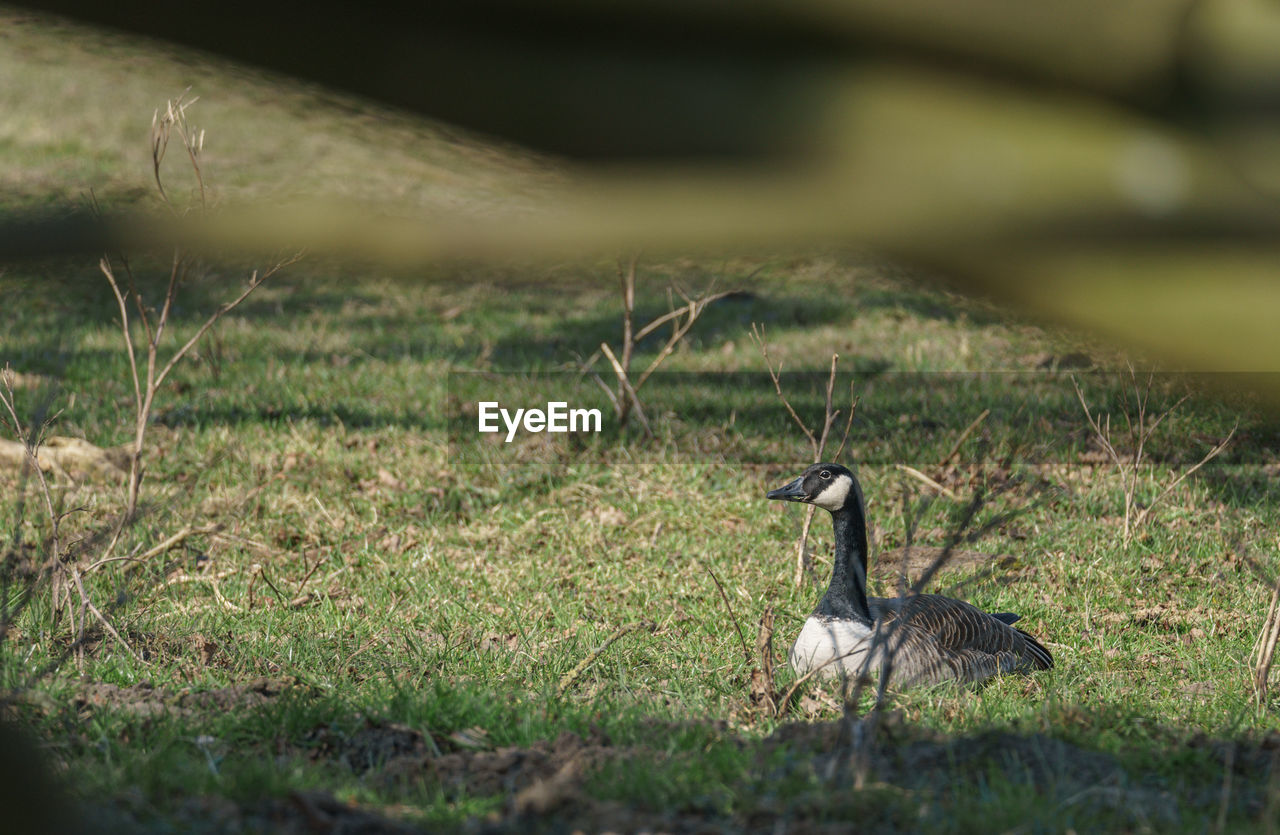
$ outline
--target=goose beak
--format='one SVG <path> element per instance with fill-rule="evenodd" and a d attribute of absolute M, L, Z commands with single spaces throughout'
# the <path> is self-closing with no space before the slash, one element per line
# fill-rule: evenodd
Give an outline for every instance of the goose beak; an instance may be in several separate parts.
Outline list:
<path fill-rule="evenodd" d="M 770 491 L 766 495 L 767 499 L 801 502 L 808 500 L 802 488 L 803 477 L 798 477 L 785 485 Z"/>

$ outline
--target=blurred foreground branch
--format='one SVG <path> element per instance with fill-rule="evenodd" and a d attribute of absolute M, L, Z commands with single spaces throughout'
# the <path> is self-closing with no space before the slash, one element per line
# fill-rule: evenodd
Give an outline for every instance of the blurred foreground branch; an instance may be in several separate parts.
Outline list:
<path fill-rule="evenodd" d="M 430 24 L 394 33 L 323 3 L 301 23 L 270 2 L 197 28 L 149 5 L 146 15 L 130 16 L 131 3 L 88 6 L 68 1 L 41 5 L 189 42 L 516 139 L 600 159 L 647 158 L 643 165 L 569 168 L 562 183 L 528 205 L 506 211 L 428 216 L 415 206 L 312 201 L 294 205 L 224 206 L 207 219 L 120 213 L 95 224 L 63 215 L 46 221 L 31 215 L 0 221 L 0 255 L 170 247 L 278 251 L 283 246 L 402 264 L 458 258 L 579 258 L 641 248 L 651 252 L 776 250 L 821 245 L 872 247 L 950 276 L 963 289 L 1071 326 L 1085 328 L 1191 369 L 1280 370 L 1280 286 L 1271 279 L 1280 248 L 1280 49 L 1280 7 L 1260 0 L 1147 0 L 1022 3 L 988 0 L 960 8 L 937 0 L 657 5 L 632 1 L 600 6 L 499 2 L 427 14 Z M 386 55 L 387 37 L 417 39 L 412 54 L 466 81 L 440 90 L 411 81 L 435 72 L 372 73 L 353 55 Z M 276 16 L 319 33 L 342 30 L 349 60 L 335 65 L 323 50 L 285 50 L 258 42 L 280 28 L 245 24 Z M 1280 398 L 1275 378 L 1250 381 Z M 485 73 L 458 73 L 458 66 L 485 66 Z"/>

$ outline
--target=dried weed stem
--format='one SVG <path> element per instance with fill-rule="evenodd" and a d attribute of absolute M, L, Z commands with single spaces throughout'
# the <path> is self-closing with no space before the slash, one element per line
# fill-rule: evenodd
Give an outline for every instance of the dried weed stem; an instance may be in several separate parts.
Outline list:
<path fill-rule="evenodd" d="M 826 385 L 824 415 L 821 432 L 815 433 L 797 413 L 781 386 L 782 366 L 780 362 L 776 369 L 769 353 L 764 327 L 753 322 L 750 336 L 760 349 L 777 395 L 793 420 L 804 434 L 810 445 L 813 463 L 822 460 L 831 429 L 840 412 L 833 408 L 833 396 L 839 356 L 836 352 L 832 354 L 830 368 Z M 806 573 L 813 569 L 808 548 L 808 540 L 816 507 L 809 505 L 806 509 L 801 532 L 798 540 L 793 585 L 799 588 Z M 850 404 L 840 445 L 833 457 L 838 459 L 846 446 L 858 398 L 853 394 L 851 382 Z"/>

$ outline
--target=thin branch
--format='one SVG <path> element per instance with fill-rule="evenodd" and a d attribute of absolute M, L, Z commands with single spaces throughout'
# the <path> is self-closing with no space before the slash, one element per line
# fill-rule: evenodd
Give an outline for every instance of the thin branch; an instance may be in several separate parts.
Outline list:
<path fill-rule="evenodd" d="M 650 622 L 644 621 L 637 621 L 622 626 L 617 629 L 600 645 L 594 649 L 567 673 L 560 680 L 557 687 L 557 697 L 563 697 L 582 675 L 611 645 L 624 636 L 640 629 L 652 629 L 654 625 Z"/>
<path fill-rule="evenodd" d="M 823 423 L 820 438 L 813 433 L 791 405 L 780 384 L 781 366 L 775 371 L 768 349 L 764 327 L 752 322 L 751 337 L 760 349 L 776 393 L 793 420 L 800 428 L 810 443 L 813 460 L 817 461 L 822 458 L 831 428 L 840 411 L 833 409 L 834 386 L 837 373 L 839 354 L 833 353 L 827 382 Z M 806 511 L 797 545 L 796 561 L 792 584 L 798 588 L 802 583 L 805 572 L 812 567 L 807 544 L 815 509 L 810 505 Z M 847 441 L 857 400 L 852 394 L 849 412 L 837 457 L 842 453 Z"/>
<path fill-rule="evenodd" d="M 783 392 L 780 383 L 781 364 L 776 372 L 769 354 L 763 326 L 759 326 L 753 322 L 752 326 L 751 337 L 758 345 L 765 360 L 769 375 L 774 385 L 775 391 L 793 420 L 809 441 L 813 450 L 817 451 L 817 440 L 812 432 L 796 412 Z"/>
<path fill-rule="evenodd" d="M 838 460 L 843 453 L 848 440 L 856 408 L 858 403 L 858 399 L 854 392 L 854 383 L 851 379 L 850 384 L 850 405 L 847 416 L 845 426 L 842 433 L 841 442 L 832 460 Z"/>
<path fill-rule="evenodd" d="M 688 309 L 688 305 L 678 308 L 673 307 L 668 312 L 659 316 L 651 321 L 634 334 L 634 338 L 637 343 L 667 322 L 685 315 Z M 726 292 L 717 294 L 708 298 L 708 302 L 717 300 L 731 294 Z"/>
<path fill-rule="evenodd" d="M 832 424 L 838 415 L 838 410 L 833 412 L 833 392 L 837 371 L 839 355 L 833 352 L 831 359 L 831 364 L 826 389 L 824 411 L 824 419 L 822 431 L 816 449 L 814 458 L 815 462 L 821 460 Z"/>
<path fill-rule="evenodd" d="M 615 369 L 619 366 L 622 370 L 619 380 L 619 392 L 621 397 L 623 390 L 624 377 L 629 373 L 635 341 L 633 334 L 633 319 L 637 256 L 633 256 L 630 261 L 628 270 L 624 272 L 620 262 L 618 266 L 618 271 L 623 297 L 623 325 L 622 358 L 620 363 L 615 363 Z"/>
<path fill-rule="evenodd" d="M 303 597 L 305 589 L 307 584 L 323 562 L 323 555 L 317 555 L 316 561 L 300 582 L 294 599 Z"/>
<path fill-rule="evenodd" d="M 1238 421 L 1224 439 L 1210 450 L 1203 458 L 1164 487 L 1159 494 L 1144 507 L 1138 508 L 1137 493 L 1149 442 L 1157 428 L 1178 408 L 1189 399 L 1190 395 L 1184 395 L 1153 419 L 1149 419 L 1150 392 L 1155 372 L 1149 373 L 1144 386 L 1139 384 L 1136 372 L 1129 366 L 1129 381 L 1133 395 L 1135 415 L 1130 415 L 1126 408 L 1124 416 L 1134 451 L 1131 461 L 1126 463 L 1119 454 L 1110 439 L 1111 427 L 1109 415 L 1104 420 L 1093 414 L 1075 377 L 1071 378 L 1079 401 L 1096 439 L 1118 470 L 1124 497 L 1124 509 L 1122 539 L 1125 548 L 1129 546 L 1136 531 L 1150 519 L 1157 506 L 1191 475 L 1222 452 L 1230 442 L 1238 427 Z"/>
<path fill-rule="evenodd" d="M 990 409 L 984 409 L 963 431 L 954 443 L 950 450 L 940 463 L 944 466 L 955 458 L 964 442 L 990 414 Z"/>
<path fill-rule="evenodd" d="M 1103 447 L 1104 450 L 1119 469 L 1123 467 L 1120 457 L 1110 441 L 1110 434 L 1109 423 L 1105 431 L 1091 412 L 1082 392 L 1074 375 L 1072 375 L 1071 380 L 1086 416 L 1087 421 L 1094 432 L 1095 437 Z"/>
<path fill-rule="evenodd" d="M 176 291 L 180 281 L 186 275 L 185 259 L 180 250 L 175 248 L 173 255 L 168 282 L 161 309 L 157 318 L 154 336 L 148 341 L 152 347 L 158 347 L 164 330 L 169 320 L 170 314 L 176 295 Z M 150 380 L 154 371 L 154 367 L 150 367 L 148 375 Z"/>
<path fill-rule="evenodd" d="M 151 153 L 153 165 L 153 176 L 162 201 L 172 208 L 172 204 L 164 188 L 160 171 L 164 155 L 167 148 L 169 131 L 167 122 L 160 119 L 158 110 L 153 113 L 151 136 Z M 172 105 L 170 101 L 169 106 L 171 112 Z"/>
<path fill-rule="evenodd" d="M 912 467 L 902 464 L 895 464 L 895 468 L 904 473 L 918 480 L 936 492 L 954 501 L 960 501 L 960 497 L 950 489 L 942 485 L 924 473 Z"/>
<path fill-rule="evenodd" d="M 87 576 L 101 566 L 109 563 L 121 561 L 131 563 L 123 570 L 130 571 L 139 567 L 152 558 L 169 550 L 192 536 L 218 533 L 225 527 L 221 522 L 197 527 L 189 526 L 182 529 L 147 551 L 135 556 L 105 557 L 89 565 L 83 570 L 83 574 Z"/>
<path fill-rule="evenodd" d="M 627 396 L 626 400 L 631 403 L 645 430 L 647 436 L 654 437 L 637 395 L 628 378 L 626 370 L 606 343 L 601 342 L 601 350 L 613 368 L 618 378 L 620 387 Z"/>
<path fill-rule="evenodd" d="M 139 289 L 127 257 L 119 252 L 116 257 L 120 260 L 127 282 L 128 295 L 131 295 L 138 313 L 138 321 L 142 323 L 144 335 L 148 345 L 153 339 L 151 316 L 154 310 L 148 308 Z"/>
<path fill-rule="evenodd" d="M 72 568 L 70 573 L 80 594 L 82 607 L 87 608 L 95 617 L 104 630 L 109 634 L 138 662 L 145 664 L 144 660 L 137 654 L 129 644 L 117 631 L 90 599 L 83 585 L 80 573 Z M 83 623 L 81 629 L 81 636 L 83 639 Z"/>
<path fill-rule="evenodd" d="M 1250 667 L 1253 674 L 1253 688 L 1256 702 L 1261 705 L 1266 699 L 1270 674 L 1280 636 L 1280 575 L 1274 580 L 1268 612 L 1263 622 L 1263 627 L 1256 640 L 1250 656 Z M 1257 566 L 1251 562 L 1257 572 L 1261 573 Z"/>
<path fill-rule="evenodd" d="M 106 277 L 117 300 L 121 316 L 121 322 L 134 389 L 135 399 L 135 407 L 140 410 L 142 402 L 141 384 L 138 371 L 134 347 L 132 341 L 127 308 L 125 297 L 118 285 L 108 259 L 104 256 L 99 263 L 100 269 Z M 138 298 L 135 291 L 134 298 Z"/>
<path fill-rule="evenodd" d="M 1226 437 L 1206 453 L 1197 463 L 1177 477 L 1140 512 L 1133 523 L 1135 528 L 1141 526 L 1153 509 L 1164 499 L 1180 484 L 1191 475 L 1221 453 L 1230 443 L 1238 427 L 1238 419 Z"/>
<path fill-rule="evenodd" d="M 816 667 L 812 668 L 796 679 L 777 702 L 777 717 L 780 718 L 797 690 L 829 665 L 841 660 L 847 656 L 840 656 L 831 659 Z"/>
<path fill-rule="evenodd" d="M 687 315 L 686 319 L 673 328 L 673 333 L 655 358 L 641 375 L 636 384 L 636 389 L 640 388 L 649 377 L 669 355 L 673 352 L 675 347 L 688 332 L 696 322 L 707 305 L 731 294 L 724 292 L 709 296 L 701 297 L 675 312 L 682 315 Z"/>
<path fill-rule="evenodd" d="M 276 596 L 281 605 L 288 605 L 288 602 L 282 593 L 271 580 L 266 572 L 265 567 L 261 567 L 260 572 L 264 580 Z"/>
<path fill-rule="evenodd" d="M 156 378 L 154 385 L 158 388 L 176 364 L 221 317 L 236 307 L 264 282 L 282 269 L 298 261 L 302 255 L 298 253 L 275 264 L 260 275 L 256 270 L 252 273 L 249 284 L 236 298 L 223 304 L 214 313 L 210 315 L 197 331 L 169 360 Z"/>
<path fill-rule="evenodd" d="M 620 404 L 616 394 L 600 376 L 594 369 L 584 365 L 581 370 L 590 375 L 591 379 L 599 386 L 609 399 L 616 412 Z M 597 352 L 598 357 L 601 352 Z"/>
<path fill-rule="evenodd" d="M 753 659 L 745 639 L 745 637 L 725 589 L 714 571 L 703 561 L 699 559 L 699 563 L 710 576 L 718 590 L 736 630 L 746 661 L 749 665 Z"/>

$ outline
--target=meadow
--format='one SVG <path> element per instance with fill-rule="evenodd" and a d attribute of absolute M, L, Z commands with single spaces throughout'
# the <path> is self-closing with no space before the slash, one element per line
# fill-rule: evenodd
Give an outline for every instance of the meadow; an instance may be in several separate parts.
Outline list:
<path fill-rule="evenodd" d="M 85 592 L 119 636 L 92 619 L 80 639 L 47 584 L 25 585 L 19 567 L 39 558 L 50 528 L 35 479 L 0 470 L 7 608 L 31 590 L 0 644 L 4 715 L 29 731 L 88 831 L 848 831 L 1270 831 L 1276 820 L 1275 757 L 1280 735 L 1275 698 L 1255 699 L 1248 660 L 1272 594 L 1280 436 L 1275 418 L 1223 379 L 1160 373 L 1150 382 L 1150 416 L 1177 405 L 1146 442 L 1134 498 L 1151 516 L 1125 543 L 1123 475 L 1088 425 L 1073 380 L 1096 412 L 1108 414 L 1122 465 L 1137 451 L 1123 427 L 1147 381 L 1116 348 L 1031 324 L 864 252 L 640 255 L 635 316 L 641 322 L 668 310 L 668 287 L 734 291 L 712 304 L 640 393 L 653 435 L 618 425 L 582 362 L 622 335 L 616 261 L 449 263 L 408 270 L 302 256 L 220 321 L 160 389 L 150 425 L 138 517 L 114 548 L 127 557 L 85 574 Z M 471 211 L 535 198 L 559 176 L 553 162 L 238 68 L 60 24 L 5 14 L 0 39 L 0 98 L 0 212 L 69 206 L 90 191 L 105 206 L 154 202 L 145 137 L 152 110 L 191 86 L 217 199 L 325 193 Z M 771 384 L 751 326 L 762 326 L 791 404 L 812 425 L 821 420 L 831 353 L 839 353 L 836 436 L 857 397 L 843 460 L 857 465 L 874 530 L 872 590 L 892 594 L 905 545 L 931 555 L 957 530 L 970 497 L 986 496 L 976 522 L 994 521 L 931 585 L 993 611 L 1016 611 L 1055 654 L 1054 670 L 971 689 L 943 687 L 890 695 L 868 740 L 868 697 L 847 706 L 834 685 L 805 684 L 780 708 L 760 696 L 762 653 L 778 664 L 776 690 L 788 688 L 784 650 L 822 591 L 833 545 L 825 518 L 814 519 L 812 572 L 792 583 L 801 510 L 763 500 L 813 457 Z M 4 264 L 0 362 L 19 374 L 13 396 L 20 421 L 49 417 L 48 432 L 115 449 L 132 440 L 134 401 L 115 300 L 93 257 Z M 90 563 L 123 507 L 120 477 L 49 473 L 63 536 Z M 482 399 L 529 406 L 562 399 L 603 409 L 600 434 L 495 436 L 476 433 L 473 403 Z M 244 255 L 205 254 L 175 305 L 171 329 L 183 340 L 261 264 Z M 167 253 L 131 255 L 142 294 L 162 297 Z M 1152 503 L 1234 429 L 1226 451 Z M 658 333 L 638 345 L 639 365 L 663 347 Z M 771 616 L 772 646 L 756 643 Z"/>

